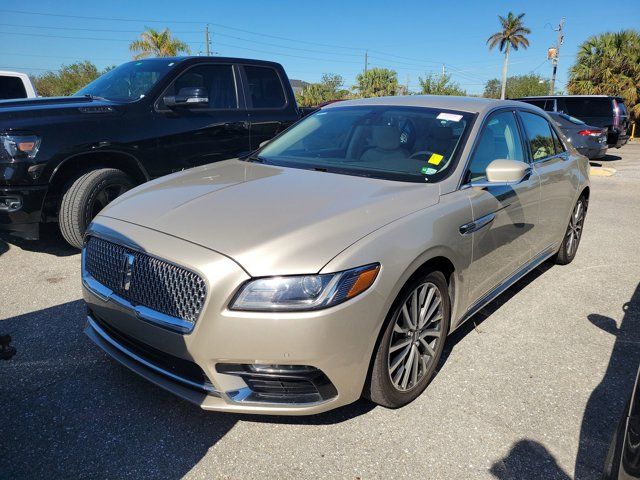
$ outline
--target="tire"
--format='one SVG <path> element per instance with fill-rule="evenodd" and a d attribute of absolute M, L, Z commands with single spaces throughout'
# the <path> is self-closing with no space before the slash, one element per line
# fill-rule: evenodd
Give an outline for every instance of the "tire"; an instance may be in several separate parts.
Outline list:
<path fill-rule="evenodd" d="M 451 308 L 447 282 L 444 275 L 438 271 L 432 271 L 413 279 L 402 289 L 390 311 L 381 337 L 375 351 L 371 369 L 364 396 L 376 404 L 390 408 L 399 408 L 411 402 L 425 390 L 432 378 L 438 365 L 449 329 Z M 405 314 L 412 316 L 414 294 L 418 305 L 417 312 L 424 312 L 427 317 L 422 326 L 412 330 Z M 439 304 L 430 316 L 429 312 L 438 298 Z M 429 296 L 431 289 L 435 289 L 433 297 Z M 423 341 L 429 345 L 430 353 L 426 348 Z M 421 341 L 419 337 L 429 332 Z M 426 307 L 430 297 L 432 301 Z M 409 356 L 415 360 L 409 362 Z"/>
<path fill-rule="evenodd" d="M 558 252 L 554 258 L 554 262 L 559 265 L 566 265 L 572 262 L 577 252 L 581 238 L 588 205 L 587 199 L 582 195 L 576 203 L 572 211 L 570 220 L 566 230 Z"/>
<path fill-rule="evenodd" d="M 61 234 L 72 247 L 81 248 L 83 244 L 83 237 L 87 227 L 96 214 L 110 202 L 135 185 L 132 179 L 122 171 L 110 168 L 103 168 L 90 171 L 81 175 L 69 184 L 62 197 L 58 218 Z"/>

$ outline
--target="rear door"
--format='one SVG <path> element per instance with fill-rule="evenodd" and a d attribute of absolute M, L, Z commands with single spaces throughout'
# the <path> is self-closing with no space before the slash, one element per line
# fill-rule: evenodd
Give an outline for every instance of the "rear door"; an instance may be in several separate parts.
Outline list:
<path fill-rule="evenodd" d="M 287 95 L 286 83 L 279 70 L 270 66 L 243 65 L 241 69 L 250 124 L 251 142 L 251 150 L 257 149 L 262 142 L 269 140 L 292 124 L 297 118 L 297 110 L 296 105 L 290 102 L 291 95 Z"/>
<path fill-rule="evenodd" d="M 238 68 L 231 64 L 208 63 L 192 66 L 179 75 L 160 96 L 155 103 L 154 128 L 159 134 L 157 156 L 149 167 L 153 177 L 192 167 L 236 157 L 251 150 L 250 145 L 248 117 L 239 89 Z M 169 108 L 164 104 L 163 96 L 178 94 L 181 88 L 198 87 L 205 88 L 208 94 L 209 102 L 206 108 Z"/>
<path fill-rule="evenodd" d="M 533 239 L 533 252 L 534 256 L 559 245 L 566 228 L 578 183 L 578 179 L 575 173 L 577 169 L 575 164 L 576 160 L 567 151 L 552 125 L 542 116 L 532 112 L 521 110 L 519 114 L 525 131 L 528 154 L 534 170 L 540 180 L 540 216 L 536 235 Z"/>
<path fill-rule="evenodd" d="M 523 181 L 514 186 L 492 186 L 481 188 L 467 188 L 472 207 L 474 224 L 469 232 L 468 225 L 461 226 L 461 233 L 464 235 L 473 234 L 472 263 L 468 272 L 469 297 L 471 302 L 475 302 L 513 274 L 530 260 L 535 239 L 539 205 L 540 189 L 538 175 L 532 171 Z M 492 114 L 485 122 L 469 164 L 465 179 L 468 183 L 486 180 L 485 169 L 492 161 L 498 159 L 508 159 L 528 162 L 528 157 L 525 150 L 525 145 L 514 110 L 502 110 Z"/>

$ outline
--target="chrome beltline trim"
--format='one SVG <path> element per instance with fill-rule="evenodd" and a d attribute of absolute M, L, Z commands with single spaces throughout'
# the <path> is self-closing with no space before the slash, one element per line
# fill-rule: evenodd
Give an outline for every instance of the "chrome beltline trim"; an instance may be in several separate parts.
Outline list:
<path fill-rule="evenodd" d="M 90 315 L 87 317 L 87 321 L 93 330 L 105 341 L 125 355 L 130 358 L 150 369 L 185 385 L 205 391 L 220 397 L 220 392 L 213 387 L 203 384 L 197 383 L 176 375 L 168 371 L 163 369 L 139 356 L 111 338 L 95 321 Z"/>

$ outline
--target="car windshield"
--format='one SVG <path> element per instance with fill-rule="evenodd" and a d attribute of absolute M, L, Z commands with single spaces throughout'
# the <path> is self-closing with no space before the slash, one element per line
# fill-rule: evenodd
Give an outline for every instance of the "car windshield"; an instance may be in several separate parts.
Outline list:
<path fill-rule="evenodd" d="M 125 63 L 107 72 L 74 94 L 74 96 L 90 95 L 114 101 L 129 102 L 144 97 L 155 84 L 170 70 L 178 63 L 168 59 L 152 59 Z"/>
<path fill-rule="evenodd" d="M 455 155 L 459 149 L 461 141 L 474 115 L 470 113 L 420 107 L 370 106 L 363 105 L 327 108 L 316 112 L 270 143 L 251 159 L 271 164 L 345 174 L 413 182 L 436 182 L 447 176 L 453 167 Z"/>

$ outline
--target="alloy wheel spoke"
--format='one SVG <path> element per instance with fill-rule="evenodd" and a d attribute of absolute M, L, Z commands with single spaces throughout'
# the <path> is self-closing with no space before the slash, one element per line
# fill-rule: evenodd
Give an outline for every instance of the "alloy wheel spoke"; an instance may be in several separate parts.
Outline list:
<path fill-rule="evenodd" d="M 412 364 L 412 375 L 411 382 L 412 380 L 412 385 L 416 385 L 418 381 L 419 360 L 420 356 L 419 352 L 417 348 L 414 348 L 413 352 L 413 356 L 414 358 Z"/>
<path fill-rule="evenodd" d="M 390 347 L 389 352 L 392 353 L 410 344 L 412 341 L 411 337 L 406 338 L 402 339 L 392 346 Z"/>
<path fill-rule="evenodd" d="M 390 372 L 393 373 L 398 367 L 398 366 L 402 364 L 410 350 L 411 350 L 411 346 L 406 346 L 406 348 L 397 356 L 395 361 L 394 362 L 389 368 Z"/>
<path fill-rule="evenodd" d="M 424 327 L 425 323 L 425 319 L 428 318 L 428 314 L 429 308 L 432 302 L 436 292 L 436 289 L 432 287 L 429 287 L 429 293 L 424 303 L 423 307 L 421 311 L 420 316 L 419 328 Z"/>
<path fill-rule="evenodd" d="M 431 337 L 440 338 L 441 336 L 441 332 L 440 330 L 432 329 L 428 329 L 424 330 L 420 333 L 419 338 L 421 340 L 427 337 Z"/>
<path fill-rule="evenodd" d="M 411 352 L 407 359 L 406 363 L 404 365 L 405 372 L 403 377 L 402 379 L 401 388 L 406 389 L 411 372 L 412 367 L 414 358 L 415 358 L 414 351 L 415 346 L 414 348 L 413 344 L 409 352 Z"/>
<path fill-rule="evenodd" d="M 404 304 L 402 308 L 402 314 L 406 324 L 410 330 L 411 330 L 415 329 L 415 325 L 413 324 L 406 304 Z"/>
<path fill-rule="evenodd" d="M 432 357 L 435 358 L 436 353 L 435 351 L 428 342 L 427 342 L 422 338 L 418 341 L 420 341 L 420 344 L 422 344 L 427 354 Z"/>

